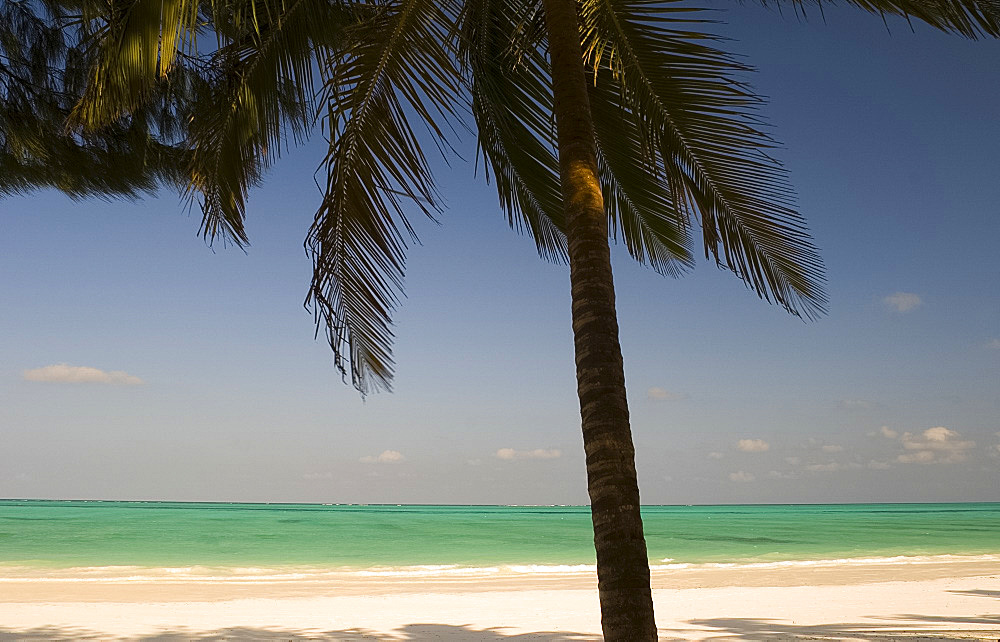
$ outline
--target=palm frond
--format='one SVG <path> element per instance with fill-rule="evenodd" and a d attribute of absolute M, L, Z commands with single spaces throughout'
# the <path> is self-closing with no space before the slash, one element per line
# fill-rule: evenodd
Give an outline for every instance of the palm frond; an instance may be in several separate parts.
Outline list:
<path fill-rule="evenodd" d="M 332 62 L 324 88 L 331 144 L 325 163 L 327 174 L 326 192 L 305 246 L 315 262 L 313 279 L 307 303 L 315 312 L 318 329 L 324 327 L 338 367 L 363 394 L 379 388 L 389 389 L 393 370 L 391 318 L 401 292 L 407 242 L 415 237 L 405 214 L 410 205 L 430 216 L 439 209 L 438 198 L 428 164 L 409 120 L 416 118 L 438 146 L 447 147 L 447 137 L 438 122 L 456 119 L 461 81 L 450 44 L 459 9 L 451 0 L 396 0 L 378 4 L 378 11 L 346 30 L 342 54 Z"/>
<path fill-rule="evenodd" d="M 620 234 L 631 256 L 641 264 L 647 264 L 660 274 L 678 276 L 693 266 L 690 231 L 690 214 L 683 204 L 683 186 L 669 184 L 673 174 L 660 171 L 644 146 L 642 119 L 644 115 L 634 112 L 623 98 L 623 90 L 610 73 L 598 74 L 596 83 L 590 86 L 591 109 L 597 138 L 597 157 L 606 209 L 609 216 L 609 229 L 616 238 Z"/>
<path fill-rule="evenodd" d="M 842 0 L 846 4 L 852 5 L 873 14 L 883 16 L 890 15 L 921 20 L 931 26 L 946 32 L 959 34 L 971 39 L 976 39 L 983 36 L 1000 37 L 1000 3 L 996 0 Z M 813 6 L 821 11 L 824 3 L 834 6 L 838 3 L 834 0 L 759 0 L 763 6 L 779 7 L 790 4 L 800 16 L 806 16 L 808 8 Z"/>
<path fill-rule="evenodd" d="M 307 0 L 244 0 L 219 4 L 212 13 L 212 24 L 221 44 L 206 62 L 211 76 L 196 90 L 186 140 L 192 151 L 188 196 L 200 196 L 203 210 L 202 232 L 210 241 L 221 235 L 241 245 L 247 242 L 244 228 L 245 206 L 249 188 L 259 183 L 268 167 L 276 160 L 289 135 L 298 144 L 308 135 L 316 111 L 314 69 L 337 42 L 350 14 L 337 4 Z"/>
<path fill-rule="evenodd" d="M 487 180 L 494 176 L 501 207 L 513 229 L 531 235 L 540 255 L 548 260 L 564 261 L 566 257 L 566 242 L 563 230 L 563 211 L 552 121 L 552 100 L 549 68 L 534 40 L 539 34 L 531 19 L 533 1 L 467 0 L 461 20 L 459 52 L 464 72 L 469 78 L 472 112 L 477 126 L 479 150 L 483 156 Z"/>
<path fill-rule="evenodd" d="M 166 77 L 182 53 L 196 51 L 195 37 L 199 19 L 200 0 L 131 0 L 127 2 L 96 3 L 83 2 L 80 26 L 87 35 L 85 45 L 96 52 L 86 90 L 70 114 L 69 126 L 95 132 L 143 105 L 154 91 L 158 81 Z"/>
<path fill-rule="evenodd" d="M 487 171 L 495 175 L 501 206 L 514 230 L 527 231 L 536 241 L 540 255 L 550 260 L 566 260 L 562 205 L 552 117 L 551 74 L 539 40 L 543 35 L 535 1 L 505 2 L 478 0 L 466 2 L 460 53 L 470 79 L 473 109 Z M 633 257 L 662 273 L 676 275 L 690 263 L 686 229 L 680 217 L 672 215 L 671 193 L 641 166 L 635 123 L 623 121 L 623 114 L 613 107 L 616 97 L 595 86 L 591 104 L 598 136 L 599 169 L 612 234 L 617 238 L 619 233 Z"/>
<path fill-rule="evenodd" d="M 182 148 L 149 134 L 149 113 L 137 114 L 96 132 L 72 133 L 65 129 L 66 118 L 82 93 L 92 58 L 81 44 L 78 17 L 67 13 L 63 2 L 50 1 L 43 3 L 9 2 L 0 6 L 0 194 L 20 194 L 44 187 L 56 188 L 75 198 L 91 196 L 135 198 L 144 192 L 152 192 L 164 184 L 177 185 L 186 156 Z"/>
<path fill-rule="evenodd" d="M 761 297 L 778 303 L 793 314 L 814 318 L 825 310 L 823 266 L 802 219 L 793 206 L 793 195 L 783 167 L 765 152 L 776 143 L 764 133 L 755 111 L 761 101 L 747 86 L 736 81 L 734 76 L 750 70 L 711 45 L 713 37 L 702 32 L 700 21 L 690 15 L 691 10 L 672 2 L 665 3 L 646 0 L 583 0 L 581 13 L 585 55 L 596 76 L 609 73 L 619 85 L 624 114 L 634 113 L 645 163 L 661 172 L 676 207 L 687 207 L 701 218 L 705 254 L 731 270 Z"/>

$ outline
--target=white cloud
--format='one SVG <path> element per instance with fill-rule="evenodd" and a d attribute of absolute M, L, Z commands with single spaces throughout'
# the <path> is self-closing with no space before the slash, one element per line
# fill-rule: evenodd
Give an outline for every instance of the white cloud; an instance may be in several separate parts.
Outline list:
<path fill-rule="evenodd" d="M 953 463 L 963 461 L 966 457 L 968 451 L 975 447 L 975 443 L 970 440 L 963 440 L 957 432 L 942 426 L 930 428 L 917 435 L 907 432 L 903 434 L 900 440 L 905 450 L 909 451 L 898 456 L 896 460 L 902 463 Z"/>
<path fill-rule="evenodd" d="M 843 446 L 837 445 L 825 445 L 820 449 L 824 452 L 829 453 L 836 453 L 841 452 L 844 450 Z"/>
<path fill-rule="evenodd" d="M 767 473 L 767 477 L 773 479 L 791 479 L 795 478 L 795 475 L 791 473 L 788 473 L 775 470 L 772 470 Z"/>
<path fill-rule="evenodd" d="M 926 429 L 923 434 L 924 438 L 930 442 L 941 443 L 947 442 L 954 437 L 957 437 L 959 433 L 942 426 Z"/>
<path fill-rule="evenodd" d="M 1000 338 L 994 338 L 988 342 L 986 348 L 994 350 L 1000 350 Z"/>
<path fill-rule="evenodd" d="M 860 399 L 843 399 L 838 402 L 838 404 L 841 408 L 853 410 L 865 410 L 874 408 L 877 404 L 872 401 Z"/>
<path fill-rule="evenodd" d="M 871 460 L 868 464 L 868 468 L 875 470 L 882 470 L 889 469 L 892 467 L 890 463 L 885 461 Z"/>
<path fill-rule="evenodd" d="M 740 439 L 737 444 L 738 449 L 744 452 L 764 452 L 770 450 L 770 445 L 765 441 L 761 439 Z"/>
<path fill-rule="evenodd" d="M 544 460 L 553 459 L 561 457 L 561 451 L 557 449 L 518 450 L 510 448 L 501 448 L 496 452 L 495 456 L 500 459 L 506 460 L 523 459 L 539 459 Z"/>
<path fill-rule="evenodd" d="M 359 459 L 360 462 L 370 464 L 396 464 L 406 460 L 404 455 L 398 451 L 392 450 L 385 450 L 377 456 L 364 456 Z"/>
<path fill-rule="evenodd" d="M 825 464 L 813 464 L 805 466 L 806 470 L 813 472 L 834 472 L 842 470 L 861 468 L 861 465 L 853 462 L 843 464 L 836 462 L 830 462 Z"/>
<path fill-rule="evenodd" d="M 122 371 L 104 371 L 96 368 L 83 366 L 71 366 L 64 363 L 23 371 L 22 377 L 28 381 L 50 383 L 94 383 L 120 385 L 140 385 L 144 383 L 140 378 Z"/>
<path fill-rule="evenodd" d="M 707 456 L 711 459 L 720 459 L 724 458 L 724 454 L 720 452 L 709 452 Z"/>
<path fill-rule="evenodd" d="M 647 390 L 647 399 L 655 401 L 669 401 L 680 400 L 685 398 L 684 394 L 672 392 L 659 387 L 652 387 Z"/>
<path fill-rule="evenodd" d="M 923 302 L 920 296 L 913 293 L 897 292 L 884 298 L 883 302 L 897 311 L 901 313 L 909 312 L 922 304 Z"/>
<path fill-rule="evenodd" d="M 756 478 L 754 474 L 742 471 L 734 472 L 729 474 L 729 479 L 734 482 L 741 483 L 746 483 L 754 481 Z"/>
<path fill-rule="evenodd" d="M 787 463 L 793 466 L 798 466 L 801 462 L 801 458 L 793 456 L 789 457 L 786 457 L 785 460 Z"/>
<path fill-rule="evenodd" d="M 897 461 L 901 463 L 930 463 L 934 461 L 936 455 L 931 451 L 917 451 L 914 452 L 902 454 L 897 457 Z"/>
<path fill-rule="evenodd" d="M 898 432 L 889 428 L 888 426 L 882 426 L 879 430 L 880 434 L 885 437 L 889 439 L 894 439 L 899 436 Z"/>
<path fill-rule="evenodd" d="M 302 475 L 303 479 L 311 481 L 325 480 L 329 480 L 333 478 L 333 472 L 310 472 Z"/>

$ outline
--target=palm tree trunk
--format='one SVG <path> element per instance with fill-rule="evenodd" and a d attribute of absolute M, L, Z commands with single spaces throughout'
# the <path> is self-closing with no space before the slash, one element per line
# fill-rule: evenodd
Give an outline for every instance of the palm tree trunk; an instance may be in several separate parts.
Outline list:
<path fill-rule="evenodd" d="M 606 214 L 597 171 L 595 134 L 589 104 L 575 0 L 544 0 L 550 51 L 561 180 L 565 211 L 572 289 L 572 312 L 578 386 L 595 543 L 603 630 L 606 640 L 655 640 L 657 636 L 653 613 L 647 553 L 643 532 L 616 312 Z"/>

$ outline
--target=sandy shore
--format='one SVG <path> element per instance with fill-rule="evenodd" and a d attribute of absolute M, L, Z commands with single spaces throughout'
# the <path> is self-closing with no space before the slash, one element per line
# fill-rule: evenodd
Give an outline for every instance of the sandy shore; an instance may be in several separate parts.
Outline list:
<path fill-rule="evenodd" d="M 170 640 L 218 639 L 417 640 L 598 640 L 600 626 L 594 576 L 585 572 L 502 575 L 491 577 L 344 577 L 261 579 L 176 578 L 167 580 L 124 574 L 114 577 L 46 576 L 0 576 L 0 640 L 67 639 L 143 639 Z M 653 585 L 661 639 L 764 640 L 1000 639 L 1000 566 L 996 562 L 952 561 L 921 564 L 830 564 L 806 567 L 660 569 L 654 572 Z"/>

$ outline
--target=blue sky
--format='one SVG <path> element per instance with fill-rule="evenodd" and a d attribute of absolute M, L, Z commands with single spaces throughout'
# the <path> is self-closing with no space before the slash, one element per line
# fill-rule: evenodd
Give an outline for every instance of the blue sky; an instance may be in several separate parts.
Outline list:
<path fill-rule="evenodd" d="M 187 213 L 174 193 L 135 202 L 72 201 L 50 192 L 0 201 L 0 497 L 353 502 L 586 503 L 570 329 L 568 271 L 537 259 L 531 241 L 508 230 L 492 190 L 462 162 L 437 174 L 449 208 L 440 226 L 416 220 L 422 243 L 410 250 L 405 301 L 397 317 L 395 392 L 362 399 L 335 373 L 326 343 L 313 340 L 313 318 L 302 306 L 311 269 L 301 245 L 319 198 L 312 178 L 323 149 L 315 144 L 286 155 L 249 202 L 250 250 L 208 246 L 197 236 L 198 212 Z M 998 500 L 1000 473 L 1000 278 L 997 162 L 1000 42 L 972 42 L 895 22 L 832 7 L 808 22 L 757 7 L 721 4 L 730 49 L 759 68 L 751 82 L 771 100 L 765 111 L 829 273 L 830 315 L 808 324 L 760 301 L 734 278 L 705 263 L 680 280 L 666 279 L 631 263 L 621 247 L 614 252 L 620 318 L 641 489 L 646 503 Z"/>

